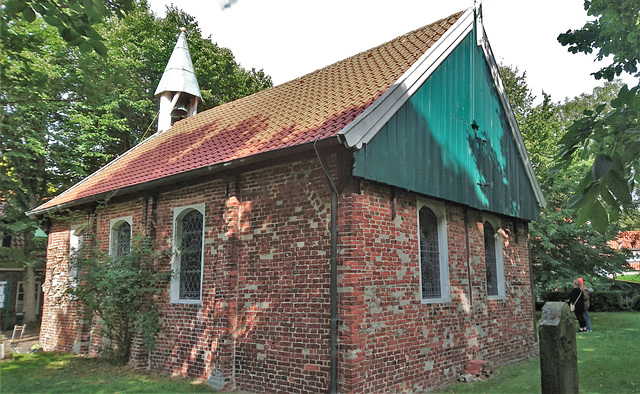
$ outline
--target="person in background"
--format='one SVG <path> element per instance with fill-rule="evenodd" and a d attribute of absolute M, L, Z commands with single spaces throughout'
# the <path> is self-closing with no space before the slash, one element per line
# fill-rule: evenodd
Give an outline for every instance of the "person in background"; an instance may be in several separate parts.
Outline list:
<path fill-rule="evenodd" d="M 582 293 L 583 285 L 579 279 L 575 279 L 573 283 L 574 288 L 573 289 L 569 296 L 569 303 L 574 306 L 574 312 L 577 319 L 580 327 L 579 332 L 586 332 L 586 323 L 584 319 L 584 309 L 583 291 Z"/>
<path fill-rule="evenodd" d="M 590 295 L 588 287 L 584 285 L 584 281 L 583 278 L 578 278 L 582 286 L 584 307 L 584 316 L 586 331 L 589 332 L 591 331 L 591 327 L 589 314 L 588 312 L 590 305 Z"/>

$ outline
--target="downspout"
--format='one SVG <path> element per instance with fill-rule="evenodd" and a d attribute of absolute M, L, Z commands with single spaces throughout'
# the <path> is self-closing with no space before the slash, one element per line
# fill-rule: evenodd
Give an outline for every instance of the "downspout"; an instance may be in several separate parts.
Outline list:
<path fill-rule="evenodd" d="M 338 393 L 338 306 L 337 281 L 338 283 L 337 266 L 337 231 L 338 192 L 328 169 L 327 163 L 318 151 L 316 146 L 317 140 L 314 144 L 314 149 L 327 179 L 331 192 L 331 222 L 330 269 L 330 394 Z"/>
<path fill-rule="evenodd" d="M 528 235 L 526 240 L 528 253 L 529 257 L 529 275 L 531 296 L 532 306 L 532 312 L 533 328 L 534 328 L 533 332 L 533 336 L 534 342 L 538 342 L 538 337 L 536 327 L 536 301 L 534 281 L 533 264 L 533 260 L 531 252 L 531 245 L 530 240 Z M 518 234 L 517 233 L 517 229 L 514 222 L 514 233 Z"/>

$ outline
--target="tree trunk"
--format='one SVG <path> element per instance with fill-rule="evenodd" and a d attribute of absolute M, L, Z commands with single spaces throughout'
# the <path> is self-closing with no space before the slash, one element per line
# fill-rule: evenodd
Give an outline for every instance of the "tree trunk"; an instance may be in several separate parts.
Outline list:
<path fill-rule="evenodd" d="M 36 278 L 34 264 L 31 260 L 32 258 L 32 253 L 35 247 L 32 234 L 27 231 L 24 235 L 24 248 L 23 252 L 27 261 L 24 267 L 23 274 L 24 320 L 22 322 L 27 324 L 37 322 L 37 299 Z"/>
<path fill-rule="evenodd" d="M 24 309 L 24 323 L 32 323 L 37 322 L 37 295 L 35 270 L 32 265 L 27 265 L 23 272 Z"/>

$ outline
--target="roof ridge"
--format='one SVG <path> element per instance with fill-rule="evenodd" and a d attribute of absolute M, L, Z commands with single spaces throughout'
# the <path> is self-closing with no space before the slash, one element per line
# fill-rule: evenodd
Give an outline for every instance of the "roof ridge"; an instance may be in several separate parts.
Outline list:
<path fill-rule="evenodd" d="M 326 69 L 329 69 L 339 64 L 348 62 L 357 57 L 375 50 L 389 45 L 394 42 L 400 41 L 400 39 L 409 37 L 419 31 L 424 30 L 433 26 L 438 26 L 442 23 L 447 20 L 453 19 L 457 20 L 465 11 L 460 11 L 458 12 L 418 28 L 389 40 L 385 42 L 335 62 L 326 66 L 322 67 L 303 75 L 266 90 L 272 89 L 295 82 Z"/>
<path fill-rule="evenodd" d="M 355 54 L 346 58 L 339 60 L 333 63 L 315 70 L 303 75 L 280 84 L 228 102 L 219 105 L 201 113 L 194 115 L 196 117 L 201 115 L 208 111 L 215 110 L 221 110 L 233 103 L 240 103 L 253 97 L 269 94 L 275 90 L 283 89 L 287 86 L 290 86 L 295 83 L 299 83 L 304 80 L 313 75 L 315 75 L 324 70 L 330 69 L 340 64 L 344 64 L 352 61 L 353 59 L 381 48 L 386 47 L 395 42 L 399 42 L 401 39 L 410 37 L 420 31 L 433 27 L 440 26 L 443 22 L 454 19 L 453 25 L 465 11 L 463 10 L 438 20 L 434 22 L 415 29 L 394 38 L 386 42 Z M 397 76 L 399 79 L 400 75 Z"/>

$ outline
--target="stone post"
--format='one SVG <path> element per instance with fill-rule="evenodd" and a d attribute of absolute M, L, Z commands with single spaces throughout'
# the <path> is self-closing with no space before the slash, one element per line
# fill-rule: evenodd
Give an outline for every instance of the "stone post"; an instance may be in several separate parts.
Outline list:
<path fill-rule="evenodd" d="M 542 315 L 539 325 L 540 366 L 541 370 L 541 388 L 542 394 L 561 394 L 578 393 L 579 389 L 578 378 L 576 335 L 573 316 L 568 305 L 563 302 L 546 302 L 542 310 Z"/>

